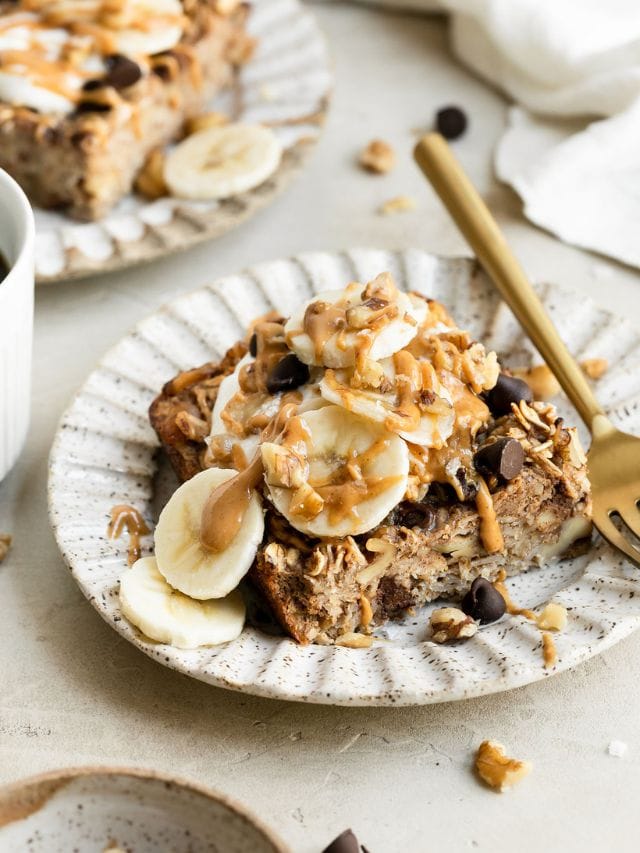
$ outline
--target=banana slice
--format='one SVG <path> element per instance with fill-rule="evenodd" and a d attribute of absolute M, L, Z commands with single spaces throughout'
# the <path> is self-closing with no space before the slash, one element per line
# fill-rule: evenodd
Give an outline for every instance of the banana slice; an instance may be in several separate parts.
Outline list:
<path fill-rule="evenodd" d="M 180 41 L 183 31 L 183 10 L 180 0 L 128 0 L 117 22 L 122 25 L 113 31 L 118 51 L 126 55 L 150 55 L 171 49 Z M 139 26 L 142 20 L 145 26 Z"/>
<path fill-rule="evenodd" d="M 440 381 L 433 367 L 429 362 L 416 360 L 409 353 L 401 352 L 392 359 L 386 359 L 381 362 L 367 362 L 354 380 L 355 371 L 351 369 L 337 370 L 327 370 L 320 384 L 321 395 L 328 401 L 368 419 L 379 423 L 411 443 L 428 447 L 442 447 L 454 430 L 455 413 L 450 392 Z"/>
<path fill-rule="evenodd" d="M 245 607 L 241 594 L 236 589 L 224 598 L 207 601 L 196 601 L 171 588 L 159 572 L 155 557 L 145 557 L 137 561 L 121 578 L 119 598 L 123 615 L 152 640 L 184 649 L 227 643 L 237 638 L 242 632 L 245 620 Z"/>
<path fill-rule="evenodd" d="M 291 418 L 278 442 L 262 443 L 261 448 L 266 480 L 273 503 L 297 530 L 315 537 L 343 537 L 363 533 L 375 527 L 402 500 L 408 482 L 409 460 L 408 447 L 404 441 L 380 425 L 353 414 L 342 407 L 329 405 Z"/>
<path fill-rule="evenodd" d="M 289 345 L 303 363 L 339 368 L 355 365 L 359 353 L 366 351 L 368 358 L 376 361 L 389 357 L 406 346 L 416 334 L 418 327 L 428 313 L 427 302 L 399 291 L 388 273 L 383 273 L 365 287 L 357 283 L 350 284 L 346 289 L 322 292 L 305 304 L 285 325 L 285 335 Z"/>
<path fill-rule="evenodd" d="M 172 587 L 195 599 L 222 598 L 235 588 L 250 568 L 264 533 L 264 522 L 260 497 L 254 491 L 242 522 L 242 527 L 227 549 L 219 554 L 204 548 L 200 541 L 200 530 L 203 508 L 211 492 L 221 484 L 236 474 L 232 469 L 208 468 L 178 487 L 161 513 L 155 532 L 155 553 L 159 571 Z"/>
<path fill-rule="evenodd" d="M 222 199 L 245 192 L 260 185 L 278 169 L 282 155 L 282 147 L 274 132 L 265 127 L 237 124 L 208 128 L 192 135 L 176 146 L 168 155 L 165 163 L 164 178 L 173 195 L 193 199 Z"/>

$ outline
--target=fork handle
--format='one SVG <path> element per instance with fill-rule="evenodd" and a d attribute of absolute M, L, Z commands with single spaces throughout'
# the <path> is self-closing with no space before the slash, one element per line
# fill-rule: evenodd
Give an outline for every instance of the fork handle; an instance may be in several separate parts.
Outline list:
<path fill-rule="evenodd" d="M 417 144 L 413 153 L 417 162 L 509 307 L 544 359 L 590 430 L 595 417 L 603 413 L 582 371 L 565 346 L 521 267 L 513 254 L 492 215 L 456 159 L 443 137 L 437 133 L 428 133 Z"/>

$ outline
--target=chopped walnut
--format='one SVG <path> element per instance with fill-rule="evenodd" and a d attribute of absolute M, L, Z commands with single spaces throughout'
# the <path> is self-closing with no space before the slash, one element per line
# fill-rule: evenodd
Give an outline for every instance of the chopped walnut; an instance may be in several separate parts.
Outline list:
<path fill-rule="evenodd" d="M 385 174 L 392 170 L 395 164 L 395 153 L 392 147 L 383 140 L 375 139 L 370 142 L 363 150 L 360 155 L 359 162 L 364 169 L 375 174 Z"/>
<path fill-rule="evenodd" d="M 432 630 L 432 640 L 440 644 L 472 637 L 478 631 L 478 626 L 474 619 L 457 608 L 446 607 L 435 610 L 430 616 L 430 623 Z"/>
<path fill-rule="evenodd" d="M 407 195 L 401 195 L 390 199 L 381 205 L 378 211 L 381 215 L 390 215 L 413 210 L 418 206 L 414 198 Z"/>
<path fill-rule="evenodd" d="M 165 154 L 161 148 L 155 148 L 149 154 L 141 170 L 138 174 L 135 181 L 135 190 L 150 200 L 154 200 L 169 194 L 164 178 L 164 170 Z"/>
<path fill-rule="evenodd" d="M 591 379 L 596 380 L 601 378 L 606 372 L 609 366 L 607 359 L 601 358 L 590 358 L 582 361 L 580 365 L 585 374 Z"/>
<path fill-rule="evenodd" d="M 201 114 L 188 119 L 185 125 L 185 135 L 190 136 L 200 131 L 215 127 L 220 127 L 229 123 L 229 117 L 223 113 L 214 111 Z"/>
<path fill-rule="evenodd" d="M 181 432 L 190 440 L 195 441 L 202 441 L 209 433 L 209 425 L 205 420 L 201 419 L 186 411 L 181 411 L 176 415 L 175 420 L 176 425 Z"/>
<path fill-rule="evenodd" d="M 476 754 L 475 765 L 476 770 L 481 779 L 489 786 L 503 792 L 528 775 L 532 769 L 532 765 L 528 762 L 506 757 L 503 745 L 496 742 L 485 740 L 480 745 Z"/>
<path fill-rule="evenodd" d="M 542 630 L 549 630 L 560 631 L 565 628 L 567 620 L 567 610 L 561 604 L 550 602 L 545 607 L 536 620 L 538 627 Z"/>
<path fill-rule="evenodd" d="M 287 488 L 293 488 L 298 489 L 304 485 L 309 472 L 308 463 L 298 454 L 289 448 L 275 443 L 263 442 L 261 448 L 267 482 L 271 485 Z"/>
<path fill-rule="evenodd" d="M 12 537 L 8 534 L 4 534 L 0 533 L 0 563 L 4 560 L 7 555 L 12 543 Z"/>

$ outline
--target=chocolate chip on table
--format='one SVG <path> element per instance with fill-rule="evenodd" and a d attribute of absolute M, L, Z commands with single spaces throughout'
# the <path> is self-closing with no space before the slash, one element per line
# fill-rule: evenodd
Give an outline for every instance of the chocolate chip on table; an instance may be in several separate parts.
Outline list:
<path fill-rule="evenodd" d="M 251 336 L 249 343 L 249 352 L 254 359 L 257 355 L 257 334 L 254 332 Z"/>
<path fill-rule="evenodd" d="M 121 54 L 112 54 L 106 58 L 107 73 L 104 79 L 105 84 L 113 87 L 118 90 L 130 87 L 139 81 L 142 75 L 141 67 L 135 62 L 129 58 Z"/>
<path fill-rule="evenodd" d="M 463 110 L 456 106 L 449 106 L 439 110 L 436 114 L 436 128 L 440 134 L 449 140 L 454 140 L 460 137 L 465 132 L 468 122 L 467 117 Z"/>
<path fill-rule="evenodd" d="M 289 391 L 294 389 L 307 382 L 310 375 L 308 366 L 299 360 L 295 354 L 291 353 L 280 360 L 272 369 L 268 375 L 266 380 L 267 390 L 272 394 Z"/>
<path fill-rule="evenodd" d="M 522 445 L 514 438 L 502 437 L 481 447 L 474 456 L 474 464 L 477 470 L 481 473 L 493 474 L 507 481 L 514 479 L 521 471 L 524 463 L 524 451 Z"/>
<path fill-rule="evenodd" d="M 355 835 L 351 829 L 347 829 L 331 842 L 321 853 L 360 853 L 360 845 Z"/>
<path fill-rule="evenodd" d="M 473 582 L 469 591 L 462 600 L 461 607 L 463 612 L 483 624 L 488 624 L 497 620 L 503 616 L 506 611 L 505 600 L 492 584 L 483 577 L 478 577 Z"/>
<path fill-rule="evenodd" d="M 496 385 L 486 395 L 486 400 L 493 415 L 497 417 L 511 413 L 511 403 L 519 404 L 521 399 L 530 404 L 533 400 L 533 394 L 528 384 L 519 378 L 510 376 L 502 372 L 498 377 Z"/>

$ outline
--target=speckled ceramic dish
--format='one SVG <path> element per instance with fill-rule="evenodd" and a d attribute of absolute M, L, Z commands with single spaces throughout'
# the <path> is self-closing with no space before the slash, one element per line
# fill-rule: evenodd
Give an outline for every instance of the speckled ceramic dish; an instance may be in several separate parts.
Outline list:
<path fill-rule="evenodd" d="M 36 278 L 40 284 L 124 268 L 190 247 L 202 241 L 215 238 L 234 228 L 272 201 L 301 170 L 320 133 L 333 83 L 327 46 L 312 13 L 297 0 L 253 0 L 248 29 L 259 41 L 253 58 L 241 71 L 232 90 L 224 93 L 212 103 L 211 109 L 222 111 L 237 121 L 265 124 L 273 129 L 286 149 L 280 168 L 270 179 L 252 191 L 218 202 L 192 202 L 168 197 L 151 202 L 134 195 L 126 196 L 107 217 L 95 223 L 77 223 L 61 213 L 36 209 Z"/>
<path fill-rule="evenodd" d="M 226 797 L 198 785 L 150 771 L 119 768 L 93 768 L 89 767 L 52 772 L 0 788 L 0 849 L 8 853 L 68 853 L 75 851 L 87 853 L 185 853 L 287 853 L 288 848 L 243 808 Z"/>
<path fill-rule="evenodd" d="M 602 542 L 597 540 L 588 554 L 523 574 L 508 583 L 515 602 L 532 608 L 552 598 L 569 609 L 568 627 L 556 637 L 558 661 L 551 670 L 543 666 L 540 630 L 522 617 L 508 617 L 482 628 L 470 642 L 442 647 L 428 641 L 428 608 L 376 632 L 380 639 L 369 649 L 356 650 L 330 646 L 297 646 L 293 641 L 246 627 L 239 640 L 222 647 L 183 651 L 148 641 L 119 614 L 118 579 L 126 567 L 126 541 L 115 543 L 105 538 L 111 505 L 126 502 L 140 509 L 151 526 L 175 482 L 157 456 L 157 440 L 147 421 L 147 405 L 174 373 L 217 357 L 243 334 L 249 321 L 272 308 L 286 314 L 316 291 L 342 287 L 351 280 L 367 281 L 383 270 L 391 270 L 401 287 L 418 290 L 445 303 L 460 323 L 512 366 L 526 365 L 536 358 L 528 340 L 474 262 L 464 259 L 440 259 L 415 249 L 397 253 L 364 249 L 335 254 L 316 253 L 260 265 L 178 299 L 145 320 L 106 355 L 66 411 L 52 449 L 49 494 L 51 520 L 61 551 L 81 589 L 100 614 L 123 636 L 161 663 L 212 684 L 278 698 L 336 704 L 414 704 L 454 700 L 519 686 L 567 669 L 610 646 L 640 625 L 640 574 Z M 596 307 L 586 296 L 543 285 L 539 293 L 571 350 L 580 358 L 605 357 L 611 366 L 595 389 L 613 421 L 629 431 L 640 433 L 640 336 L 622 320 Z M 561 397 L 557 405 L 570 424 L 579 422 L 576 414 Z M 151 535 L 143 543 L 151 550 Z"/>

